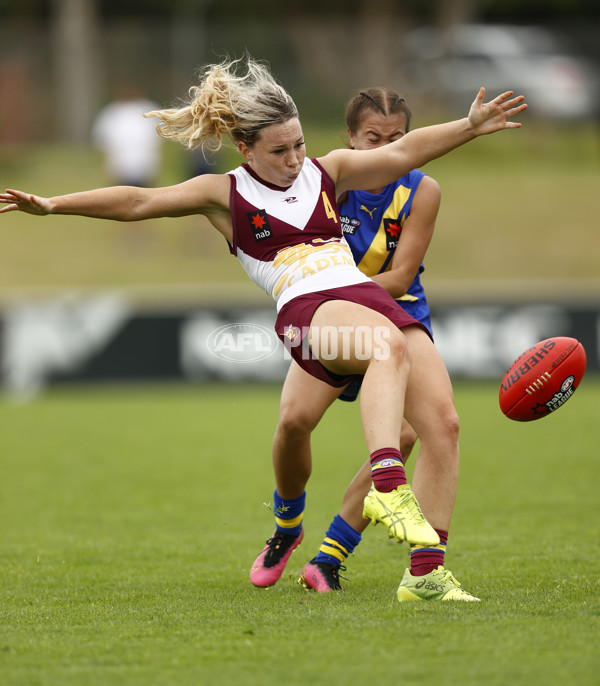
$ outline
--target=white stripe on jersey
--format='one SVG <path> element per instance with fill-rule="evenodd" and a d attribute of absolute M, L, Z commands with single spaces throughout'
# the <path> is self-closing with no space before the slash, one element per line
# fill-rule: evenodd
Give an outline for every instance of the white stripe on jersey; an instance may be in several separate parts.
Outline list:
<path fill-rule="evenodd" d="M 321 172 L 310 159 L 306 157 L 302 172 L 290 188 L 285 191 L 280 189 L 274 190 L 259 182 L 243 169 L 239 167 L 228 173 L 236 176 L 236 190 L 245 200 L 254 206 L 266 211 L 266 213 L 303 231 L 314 212 L 317 203 L 321 197 Z"/>

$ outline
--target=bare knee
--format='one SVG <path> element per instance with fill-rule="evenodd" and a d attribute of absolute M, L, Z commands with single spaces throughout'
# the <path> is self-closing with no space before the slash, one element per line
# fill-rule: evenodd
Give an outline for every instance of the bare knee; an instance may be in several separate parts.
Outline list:
<path fill-rule="evenodd" d="M 284 404 L 280 410 L 279 419 L 273 441 L 273 461 L 276 477 L 277 489 L 282 497 L 296 497 L 303 492 L 312 471 L 312 460 L 310 444 L 312 430 L 316 424 L 314 417 L 307 413 L 302 412 L 302 408 L 294 408 Z"/>
<path fill-rule="evenodd" d="M 458 453 L 460 421 L 455 407 L 451 404 L 444 407 L 437 415 L 433 428 L 443 439 L 448 446 L 455 446 Z"/>
<path fill-rule="evenodd" d="M 386 342 L 386 348 L 380 351 L 384 353 L 382 356 L 384 360 L 386 359 L 397 367 L 410 366 L 411 358 L 410 352 L 406 338 L 400 331 L 395 330 Z"/>
<path fill-rule="evenodd" d="M 452 441 L 458 443 L 460 424 L 460 420 L 457 412 L 453 405 L 444 412 L 442 420 L 444 429 L 449 437 Z"/>
<path fill-rule="evenodd" d="M 287 404 L 281 406 L 279 416 L 276 432 L 282 439 L 289 440 L 300 440 L 309 436 L 320 420 L 320 415 L 316 416 L 309 408 L 303 407 L 296 405 Z"/>
<path fill-rule="evenodd" d="M 441 451 L 448 455 L 454 453 L 458 454 L 459 434 L 460 422 L 458 414 L 452 403 L 448 403 L 439 407 L 434 411 L 427 413 L 427 418 L 415 424 L 417 426 L 418 436 L 423 445 L 433 445 L 437 446 L 436 451 Z"/>

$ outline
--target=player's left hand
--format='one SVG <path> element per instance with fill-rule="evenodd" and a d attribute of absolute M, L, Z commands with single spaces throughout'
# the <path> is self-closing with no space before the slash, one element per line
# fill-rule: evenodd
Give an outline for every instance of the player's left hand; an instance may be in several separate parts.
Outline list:
<path fill-rule="evenodd" d="M 483 135 L 507 128 L 521 128 L 521 123 L 509 120 L 528 108 L 523 95 L 515 96 L 513 91 L 505 92 L 495 98 L 488 103 L 484 103 L 485 93 L 485 88 L 481 87 L 471 107 L 468 116 L 469 121 L 476 135 Z"/>

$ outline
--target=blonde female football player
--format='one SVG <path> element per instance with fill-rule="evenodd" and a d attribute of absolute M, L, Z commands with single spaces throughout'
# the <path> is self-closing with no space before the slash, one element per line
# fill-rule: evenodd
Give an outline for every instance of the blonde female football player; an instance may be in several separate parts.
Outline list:
<path fill-rule="evenodd" d="M 359 269 L 385 288 L 406 311 L 431 330 L 430 312 L 420 277 L 424 269 L 423 260 L 432 236 L 440 203 L 439 184 L 419 170 L 412 171 L 384 187 L 344 193 L 338 202 L 343 231 Z M 292 363 L 284 385 L 273 448 L 273 461 L 277 484 L 284 492 L 275 489 L 276 529 L 252 567 L 249 578 L 258 586 L 272 585 L 279 579 L 291 554 L 303 537 L 302 521 L 306 482 L 311 471 L 310 435 L 335 397 L 354 401 L 360 384 L 354 382 L 340 392 L 311 377 Z M 425 515 L 440 537 L 440 544 L 429 547 L 412 545 L 409 567 L 398 591 L 399 600 L 422 598 L 475 600 L 444 567 L 444 557 L 457 485 L 459 456 L 458 437 L 458 417 L 454 408 L 451 384 L 440 360 L 436 360 L 440 367 L 438 396 L 445 424 L 437 429 L 448 436 L 446 453 L 421 452 L 415 468 L 413 487 Z M 330 524 L 317 555 L 303 567 L 299 583 L 322 593 L 340 589 L 339 569 L 358 544 L 369 521 L 363 517 L 363 502 L 370 488 L 370 465 L 366 462 L 347 489 L 341 511 Z M 399 139 L 410 130 L 411 113 L 403 97 L 384 87 L 361 90 L 346 106 L 346 121 L 352 149 L 367 150 L 380 147 Z M 399 448 L 405 463 L 418 436 L 405 419 Z"/>
<path fill-rule="evenodd" d="M 439 369 L 434 360 L 437 354 L 425 327 L 399 308 L 392 297 L 357 268 L 342 234 L 335 198 L 347 190 L 381 186 L 481 135 L 521 126 L 511 119 L 526 108 L 523 97 L 507 91 L 486 104 L 482 87 L 465 118 L 414 131 L 389 145 L 370 150 L 335 150 L 320 158 L 307 159 L 302 129 L 294 101 L 264 66 L 249 58 L 243 63 L 228 61 L 206 67 L 199 84 L 190 89 L 190 102 L 185 106 L 148 113 L 158 118 L 160 135 L 191 147 L 217 149 L 226 136 L 234 141 L 245 162 L 228 174 L 206 174 L 173 186 L 160 188 L 110 187 L 46 198 L 11 188 L 0 195 L 1 213 L 22 211 L 37 215 L 68 214 L 124 221 L 202 214 L 220 232 L 253 281 L 273 296 L 277 304 L 276 331 L 302 370 L 333 387 L 343 388 L 353 379 L 362 377 L 361 416 L 372 473 L 372 488 L 365 500 L 365 510 L 373 520 L 381 521 L 397 539 L 428 546 L 439 544 L 439 536 L 425 519 L 407 481 L 399 450 L 401 419 L 405 414 L 423 442 L 445 443 L 445 436 L 436 437 L 441 420 L 438 401 Z"/>

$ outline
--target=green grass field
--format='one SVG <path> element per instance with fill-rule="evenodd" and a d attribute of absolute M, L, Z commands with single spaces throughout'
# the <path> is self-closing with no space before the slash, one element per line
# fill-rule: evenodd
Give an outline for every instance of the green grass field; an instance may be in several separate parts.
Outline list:
<path fill-rule="evenodd" d="M 369 528 L 347 568 L 344 594 L 318 595 L 301 590 L 295 583 L 301 564 L 314 555 L 328 522 L 338 509 L 344 487 L 366 455 L 356 407 L 337 402 L 314 435 L 314 469 L 308 492 L 305 541 L 289 562 L 289 574 L 270 590 L 254 589 L 248 581 L 248 568 L 272 530 L 270 445 L 277 414 L 279 387 L 233 386 L 56 390 L 23 405 L 0 401 L 1 511 L 0 683 L 4 686 L 220 685 L 401 683 L 410 686 L 458 685 L 597 684 L 600 665 L 598 646 L 600 623 L 600 518 L 597 408 L 600 404 L 600 379 L 587 377 L 572 400 L 554 415 L 529 425 L 510 422 L 497 409 L 497 384 L 456 383 L 456 403 L 462 418 L 461 479 L 446 564 L 482 602 L 478 604 L 430 603 L 399 605 L 394 594 L 407 560 L 407 548 L 389 541 L 382 527 Z"/>

